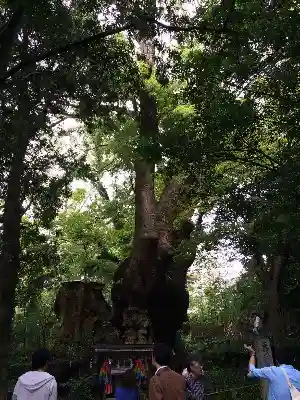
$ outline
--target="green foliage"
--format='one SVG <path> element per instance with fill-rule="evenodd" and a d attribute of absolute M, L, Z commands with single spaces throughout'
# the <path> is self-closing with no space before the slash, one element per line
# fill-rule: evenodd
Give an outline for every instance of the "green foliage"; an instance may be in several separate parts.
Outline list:
<path fill-rule="evenodd" d="M 258 382 L 253 383 L 245 381 L 245 376 L 239 371 L 233 368 L 221 368 L 215 367 L 209 371 L 209 377 L 212 381 L 213 386 L 219 394 L 214 395 L 213 398 L 217 400 L 234 399 L 238 397 L 241 397 L 248 400 L 251 400 L 255 398 L 260 398 L 260 386 Z M 238 390 L 234 390 L 235 387 Z"/>
<path fill-rule="evenodd" d="M 263 309 L 262 298 L 262 289 L 261 284 L 258 279 L 252 279 L 244 272 L 236 281 L 226 280 L 221 276 L 220 267 L 215 259 L 208 253 L 204 253 L 201 258 L 201 262 L 197 262 L 189 278 L 190 296 L 190 310 L 189 314 L 191 324 L 202 326 L 223 326 L 224 330 L 222 337 L 216 338 L 222 342 L 228 339 L 232 333 L 231 330 L 239 329 L 240 326 L 254 310 Z M 209 342 L 209 329 L 206 340 Z M 229 337 L 226 339 L 226 331 Z M 211 336 L 211 340 L 215 339 Z"/>
<path fill-rule="evenodd" d="M 17 304 L 26 307 L 27 305 L 34 306 L 38 306 L 40 303 L 43 289 L 47 288 L 50 282 L 56 279 L 57 281 L 58 270 L 57 270 L 59 259 L 57 252 L 57 244 L 53 238 L 48 235 L 46 231 L 42 232 L 41 226 L 36 221 L 31 221 L 24 217 L 21 242 L 22 247 L 21 268 L 19 274 L 19 279 L 17 295 Z"/>
<path fill-rule="evenodd" d="M 79 189 L 74 192 L 67 209 L 59 214 L 54 227 L 58 236 L 58 250 L 60 257 L 60 262 L 65 271 L 65 279 L 81 279 L 85 278 L 95 279 L 99 279 L 106 283 L 111 282 L 113 273 L 117 266 L 118 260 L 122 260 L 129 254 L 132 232 L 132 221 L 129 214 L 127 219 L 126 213 L 119 218 L 118 222 L 122 228 L 116 230 L 114 226 L 116 215 L 117 203 L 121 203 L 115 197 L 115 205 L 104 201 L 100 197 L 88 198 L 87 193 Z M 118 208 L 118 213 L 122 212 L 122 208 Z"/>
<path fill-rule="evenodd" d="M 89 376 L 83 376 L 79 378 L 81 379 L 70 379 L 67 383 L 69 387 L 72 394 L 72 398 L 78 400 L 83 399 L 87 400 L 91 400 L 95 398 L 94 397 L 91 393 L 91 377 Z"/>

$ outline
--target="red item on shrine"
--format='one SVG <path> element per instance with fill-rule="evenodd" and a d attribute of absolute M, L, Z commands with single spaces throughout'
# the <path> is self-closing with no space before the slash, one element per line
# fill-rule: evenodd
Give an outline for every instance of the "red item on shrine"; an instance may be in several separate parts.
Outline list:
<path fill-rule="evenodd" d="M 100 382 L 104 384 L 104 390 L 105 394 L 111 394 L 113 393 L 112 380 L 111 373 L 111 369 L 110 364 L 108 360 L 105 360 L 101 369 L 100 370 Z"/>

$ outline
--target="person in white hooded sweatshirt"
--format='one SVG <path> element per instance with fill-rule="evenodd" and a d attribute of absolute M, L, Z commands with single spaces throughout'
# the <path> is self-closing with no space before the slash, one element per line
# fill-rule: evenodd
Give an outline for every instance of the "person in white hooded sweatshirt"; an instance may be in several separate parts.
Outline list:
<path fill-rule="evenodd" d="M 14 389 L 13 396 L 13 400 L 57 400 L 57 383 L 54 377 L 47 372 L 46 372 L 48 364 L 51 358 L 50 352 L 46 349 L 39 349 L 33 354 L 32 359 L 32 370 L 20 376 Z"/>

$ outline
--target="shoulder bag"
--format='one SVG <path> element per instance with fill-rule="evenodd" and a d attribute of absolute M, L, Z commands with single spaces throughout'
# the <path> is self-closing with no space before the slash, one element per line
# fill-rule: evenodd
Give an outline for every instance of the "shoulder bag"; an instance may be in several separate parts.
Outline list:
<path fill-rule="evenodd" d="M 286 372 L 283 367 L 280 367 L 280 368 L 283 373 L 285 377 L 290 390 L 291 398 L 293 400 L 300 400 L 300 392 L 294 387 L 289 378 Z"/>

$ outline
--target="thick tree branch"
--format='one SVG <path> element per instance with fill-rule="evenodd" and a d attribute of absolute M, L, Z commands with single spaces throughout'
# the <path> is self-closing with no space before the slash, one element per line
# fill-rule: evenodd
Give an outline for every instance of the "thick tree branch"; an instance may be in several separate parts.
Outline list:
<path fill-rule="evenodd" d="M 198 214 L 197 220 L 195 226 L 195 230 L 200 231 L 202 231 L 203 227 L 203 221 L 204 213 L 199 211 Z"/>
<path fill-rule="evenodd" d="M 108 27 L 103 31 L 91 36 L 71 42 L 51 50 L 42 53 L 38 55 L 28 57 L 27 60 L 22 61 L 17 64 L 0 77 L 0 84 L 4 82 L 9 78 L 30 65 L 47 59 L 56 55 L 65 53 L 71 50 L 75 50 L 80 47 L 85 46 L 98 40 L 102 40 L 115 34 L 128 30 L 139 30 L 140 23 L 144 21 L 149 23 L 153 23 L 170 32 L 183 32 L 214 33 L 236 34 L 236 32 L 223 28 L 218 28 L 204 24 L 200 25 L 176 26 L 169 25 L 160 21 L 158 21 L 151 17 L 142 17 L 137 22 L 133 22 L 119 27 Z"/>
<path fill-rule="evenodd" d="M 189 192 L 195 181 L 195 179 L 191 174 L 188 177 L 180 179 L 180 177 L 175 177 L 167 184 L 157 205 L 157 219 L 156 221 L 159 234 L 159 247 L 164 251 L 173 253 L 173 247 L 174 237 L 173 233 L 174 227 L 173 228 L 174 221 L 183 207 L 183 205 L 187 200 Z"/>
<path fill-rule="evenodd" d="M 223 28 L 226 29 L 230 22 L 231 17 L 235 9 L 235 6 L 236 0 L 223 0 L 223 6 L 226 11 L 227 11 L 227 15 L 224 22 Z"/>
<path fill-rule="evenodd" d="M 182 187 L 182 183 L 178 177 L 174 177 L 165 187 L 162 195 L 157 205 L 156 222 L 159 235 L 159 248 L 165 252 L 172 254 L 173 250 L 172 243 L 172 237 L 173 223 L 176 216 L 179 203 L 179 194 Z"/>
<path fill-rule="evenodd" d="M 4 82 L 10 77 L 11 77 L 26 67 L 30 65 L 44 60 L 57 55 L 65 53 L 70 50 L 75 50 L 80 47 L 85 46 L 97 40 L 105 39 L 107 37 L 128 30 L 133 29 L 136 25 L 132 23 L 119 27 L 109 27 L 103 31 L 91 36 L 71 42 L 51 50 L 47 51 L 35 56 L 30 56 L 25 60 L 20 62 L 9 70 L 8 69 L 7 73 L 0 77 L 0 83 Z"/>
<path fill-rule="evenodd" d="M 184 178 L 181 178 L 177 176 L 173 177 L 169 183 L 166 186 L 157 205 L 157 212 L 167 214 L 171 217 L 171 214 L 177 214 L 178 210 L 178 207 L 180 207 L 187 197 L 190 187 L 195 184 L 196 180 L 195 175 L 189 175 Z M 173 209 L 177 208 L 176 211 Z"/>
<path fill-rule="evenodd" d="M 204 23 L 199 25 L 192 25 L 182 26 L 170 25 L 163 22 L 157 20 L 151 17 L 146 16 L 142 18 L 150 23 L 153 23 L 162 28 L 168 31 L 173 32 L 195 32 L 204 34 L 205 33 L 233 34 L 237 34 L 237 32 L 235 32 L 229 29 L 222 27 L 220 27 L 210 26 Z"/>
<path fill-rule="evenodd" d="M 51 129 L 55 128 L 57 126 L 66 120 L 66 117 L 61 117 L 63 118 L 60 118 L 56 121 L 52 123 L 49 127 Z"/>
<path fill-rule="evenodd" d="M 22 209 L 22 216 L 26 214 L 30 209 L 36 199 L 38 198 L 39 194 L 40 193 L 34 193 L 36 194 L 32 194 L 28 200 L 28 202 L 26 206 L 22 205 L 21 211 Z M 24 198 L 24 195 L 23 196 Z"/>
<path fill-rule="evenodd" d="M 166 185 L 159 201 L 157 205 L 157 213 L 165 215 L 168 218 L 170 218 L 172 213 L 174 213 L 174 209 L 177 208 L 178 204 L 178 196 L 182 189 L 183 188 L 182 181 L 176 176 Z"/>
<path fill-rule="evenodd" d="M 12 37 L 15 30 L 19 24 L 23 13 L 23 9 L 19 6 L 17 9 L 3 26 L 1 26 L 0 35 L 0 45 L 1 47 L 7 43 L 4 43 Z"/>
<path fill-rule="evenodd" d="M 94 184 L 98 193 L 104 200 L 109 201 L 110 201 L 110 199 L 107 190 L 104 186 L 100 181 L 96 181 L 98 182 L 94 182 Z"/>
<path fill-rule="evenodd" d="M 275 165 L 267 165 L 253 159 L 253 153 L 257 151 L 253 149 L 248 148 L 234 149 L 216 151 L 204 151 L 200 153 L 203 155 L 214 158 L 221 161 L 231 161 L 235 162 L 237 161 L 241 161 L 249 165 L 258 166 L 256 167 L 262 168 L 268 171 L 275 171 Z M 236 154 L 234 153 L 241 153 L 243 152 L 249 153 L 244 156 Z M 198 163 L 200 154 L 196 160 L 195 158 L 193 162 Z"/>
<path fill-rule="evenodd" d="M 67 119 L 80 119 L 80 115 L 77 113 L 70 113 L 62 111 L 57 113 L 60 116 L 62 116 L 62 118 Z"/>
<path fill-rule="evenodd" d="M 104 115 L 108 115 L 112 112 L 121 113 L 127 112 L 129 115 L 130 113 L 126 107 L 111 106 L 101 105 L 99 106 L 98 106 L 96 111 L 96 115 L 102 116 Z M 80 113 L 80 111 L 76 112 L 67 112 L 63 110 L 56 107 L 56 106 L 52 104 L 47 108 L 55 115 L 61 116 L 66 118 L 77 119 L 79 120 L 83 118 L 82 117 Z"/>
<path fill-rule="evenodd" d="M 1 74 L 3 74 L 9 62 L 10 55 L 12 50 L 13 44 L 17 34 L 18 28 L 22 20 L 23 14 L 23 7 L 18 7 L 17 9 L 6 23 L 5 25 L 1 27 L 0 36 L 0 53 L 1 57 L 0 64 L 0 68 Z"/>

